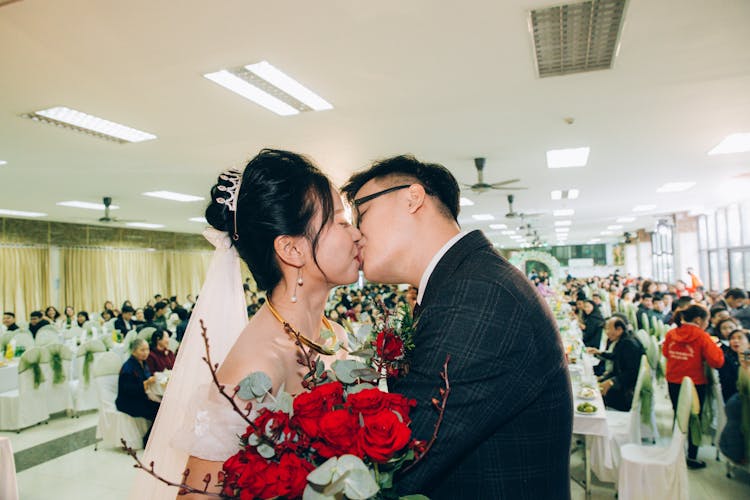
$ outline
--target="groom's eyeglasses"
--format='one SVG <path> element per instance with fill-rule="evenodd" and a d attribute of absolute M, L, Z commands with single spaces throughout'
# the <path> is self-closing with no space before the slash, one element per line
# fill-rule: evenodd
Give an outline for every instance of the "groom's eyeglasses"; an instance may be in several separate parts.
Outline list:
<path fill-rule="evenodd" d="M 358 199 L 354 200 L 352 213 L 354 225 L 358 229 L 361 220 L 361 216 L 359 212 L 359 207 L 363 204 L 376 198 L 389 193 L 392 192 L 410 187 L 411 183 L 406 185 L 401 185 L 389 188 L 363 197 Z"/>

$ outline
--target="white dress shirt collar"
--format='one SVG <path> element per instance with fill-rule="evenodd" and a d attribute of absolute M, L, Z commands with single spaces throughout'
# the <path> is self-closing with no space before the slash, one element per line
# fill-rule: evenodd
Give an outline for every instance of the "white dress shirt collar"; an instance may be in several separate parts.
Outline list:
<path fill-rule="evenodd" d="M 453 246 L 469 232 L 466 231 L 461 231 L 449 240 L 433 257 L 426 268 L 420 280 L 418 290 L 417 303 L 421 305 L 421 304 L 425 289 L 428 283 L 429 279 L 437 264 L 448 251 Z"/>

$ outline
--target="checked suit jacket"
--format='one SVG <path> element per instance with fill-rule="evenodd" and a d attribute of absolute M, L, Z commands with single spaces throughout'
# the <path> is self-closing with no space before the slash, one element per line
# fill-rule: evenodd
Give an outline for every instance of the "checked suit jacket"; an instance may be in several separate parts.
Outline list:
<path fill-rule="evenodd" d="M 418 401 L 411 413 L 413 437 L 429 441 L 438 415 L 430 402 L 433 397 L 439 398 L 440 372 L 448 354 L 452 357 L 447 369 L 451 390 L 444 419 L 435 444 L 422 461 L 399 478 L 396 484 L 399 494 L 422 493 L 433 499 L 570 499 L 569 458 L 573 413 L 572 393 L 560 335 L 548 307 L 524 275 L 495 251 L 492 245 L 480 231 L 473 231 L 463 237 L 441 258 L 430 277 L 425 289 L 416 328 L 409 375 L 393 383 L 391 389 Z"/>

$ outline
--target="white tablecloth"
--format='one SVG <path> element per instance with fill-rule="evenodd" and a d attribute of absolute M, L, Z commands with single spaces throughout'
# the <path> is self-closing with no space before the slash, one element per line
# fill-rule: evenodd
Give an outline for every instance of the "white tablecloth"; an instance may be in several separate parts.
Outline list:
<path fill-rule="evenodd" d="M 5 500 L 18 500 L 18 496 L 15 467 L 13 453 L 10 441 L 7 437 L 0 437 L 0 499 Z"/>
<path fill-rule="evenodd" d="M 0 393 L 18 389 L 18 360 L 16 359 L 7 364 L 0 367 Z"/>
<path fill-rule="evenodd" d="M 576 365 L 570 365 L 569 368 L 573 385 L 574 408 L 573 434 L 608 436 L 608 430 L 605 406 L 590 364 L 591 360 L 588 355 L 584 355 L 583 363 Z M 585 400 L 578 397 L 579 392 L 581 388 L 581 384 L 586 382 L 595 392 L 595 398 L 592 400 Z M 583 414 L 576 411 L 577 406 L 584 402 L 589 402 L 598 408 L 598 412 L 591 414 Z"/>

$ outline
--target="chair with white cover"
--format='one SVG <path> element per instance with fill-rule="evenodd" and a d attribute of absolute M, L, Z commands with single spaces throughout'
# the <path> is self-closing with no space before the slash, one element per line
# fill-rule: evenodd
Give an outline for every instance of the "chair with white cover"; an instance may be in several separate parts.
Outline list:
<path fill-rule="evenodd" d="M 47 391 L 47 380 L 44 376 L 43 365 L 49 363 L 49 354 L 46 349 L 32 347 L 23 354 L 19 361 L 18 370 L 19 388 L 0 394 L 0 430 L 13 430 L 18 432 L 25 428 L 39 423 L 48 420 L 49 416 L 46 403 Z"/>
<path fill-rule="evenodd" d="M 73 379 L 71 386 L 73 392 L 74 410 L 77 413 L 83 411 L 98 409 L 98 399 L 92 376 L 94 361 L 107 350 L 101 340 L 91 340 L 79 346 L 74 362 Z"/>
<path fill-rule="evenodd" d="M 137 338 L 145 340 L 148 342 L 150 342 L 151 337 L 156 330 L 155 328 L 151 327 L 147 327 L 140 330 L 137 334 Z"/>
<path fill-rule="evenodd" d="M 73 400 L 73 395 L 70 382 L 73 351 L 67 346 L 59 343 L 50 345 L 43 347 L 48 351 L 50 360 L 48 364 L 43 365 L 45 378 L 48 380 L 48 392 L 47 405 L 49 413 L 52 414 L 71 411 L 74 407 Z"/>
<path fill-rule="evenodd" d="M 592 470 L 600 481 L 617 483 L 620 460 L 620 448 L 624 445 L 629 443 L 640 444 L 641 440 L 640 424 L 641 418 L 642 394 L 645 386 L 651 391 L 651 373 L 646 356 L 642 355 L 630 411 L 626 412 L 608 409 L 606 411 L 609 436 L 591 436 L 591 466 Z"/>
<path fill-rule="evenodd" d="M 16 350 L 20 347 L 24 347 L 24 350 L 28 350 L 35 347 L 35 342 L 34 338 L 30 332 L 26 331 L 18 331 L 13 338 L 16 344 Z"/>
<path fill-rule="evenodd" d="M 168 349 L 173 352 L 176 353 L 179 347 L 179 342 L 176 338 L 176 334 L 170 334 L 169 337 L 169 342 Z"/>
<path fill-rule="evenodd" d="M 676 420 L 670 445 L 667 447 L 626 444 L 621 449 L 621 461 L 618 482 L 618 499 L 623 500 L 660 500 L 667 499 L 681 500 L 689 498 L 689 490 L 685 450 L 685 446 L 691 413 L 698 414 L 700 406 L 693 382 L 689 377 L 684 377 L 681 385 L 676 412 Z"/>
<path fill-rule="evenodd" d="M 57 329 L 50 325 L 46 325 L 38 330 L 35 339 L 35 347 L 43 347 L 48 345 L 57 343 L 61 342 L 61 336 Z"/>
<path fill-rule="evenodd" d="M 81 337 L 83 331 L 77 324 L 70 328 L 62 330 L 63 341 L 67 341 Z"/>
<path fill-rule="evenodd" d="M 122 362 L 120 356 L 113 352 L 108 352 L 101 355 L 94 364 L 94 383 L 96 387 L 99 401 L 99 410 L 96 434 L 97 441 L 101 440 L 106 447 L 121 447 L 120 439 L 124 439 L 129 447 L 137 450 L 143 448 L 143 438 L 149 427 L 149 422 L 145 418 L 133 417 L 117 410 L 115 403 L 118 391 L 118 380 Z"/>

